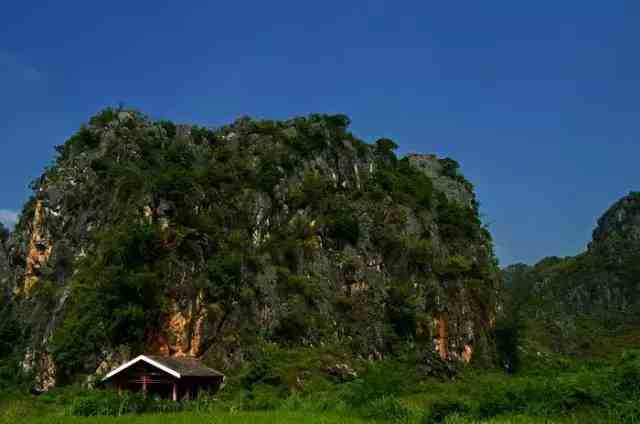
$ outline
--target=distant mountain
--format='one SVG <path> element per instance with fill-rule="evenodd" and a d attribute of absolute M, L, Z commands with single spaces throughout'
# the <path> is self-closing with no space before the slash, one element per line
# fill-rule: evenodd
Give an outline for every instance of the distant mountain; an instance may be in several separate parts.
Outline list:
<path fill-rule="evenodd" d="M 503 270 L 504 282 L 524 320 L 529 323 L 530 335 L 540 343 L 559 351 L 578 354 L 588 354 L 611 350 L 617 344 L 633 343 L 639 341 L 640 307 L 640 193 L 630 193 L 610 207 L 599 220 L 586 252 L 574 257 L 560 258 L 555 257 L 545 258 L 534 266 L 514 265 Z"/>
<path fill-rule="evenodd" d="M 242 365 L 254 350 L 270 342 L 288 346 L 340 345 L 359 356 L 377 358 L 410 349 L 451 361 L 490 360 L 493 351 L 490 333 L 497 310 L 500 282 L 490 236 L 480 221 L 472 185 L 459 173 L 457 162 L 428 155 L 394 156 L 395 143 L 384 138 L 368 146 L 348 132 L 349 119 L 342 115 L 315 115 L 278 122 L 243 118 L 226 127 L 211 129 L 151 120 L 137 112 L 108 109 L 95 116 L 60 148 L 55 163 L 33 184 L 34 192 L 12 234 L 1 244 L 0 267 L 4 312 L 21 325 L 22 338 L 12 341 L 12 354 L 18 357 L 23 370 L 33 372 L 41 389 L 82 375 L 99 373 L 137 353 L 199 357 L 224 370 Z"/>

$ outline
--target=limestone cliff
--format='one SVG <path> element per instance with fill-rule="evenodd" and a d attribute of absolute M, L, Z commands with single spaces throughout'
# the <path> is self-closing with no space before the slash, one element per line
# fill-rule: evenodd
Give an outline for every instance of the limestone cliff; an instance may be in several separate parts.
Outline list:
<path fill-rule="evenodd" d="M 393 353 L 400 345 L 410 345 L 450 361 L 485 360 L 491 356 L 490 330 L 495 314 L 499 285 L 490 236 L 480 222 L 472 185 L 459 174 L 457 162 L 427 154 L 396 158 L 392 141 L 383 139 L 371 146 L 349 134 L 347 117 L 319 115 L 279 122 L 242 119 L 222 128 L 209 129 L 150 120 L 137 112 L 109 109 L 95 117 L 59 149 L 56 163 L 35 183 L 35 190 L 6 246 L 2 288 L 30 331 L 21 352 L 24 370 L 34 370 L 43 389 L 81 373 L 91 374 L 139 352 L 201 357 L 224 369 L 239 365 L 254 347 L 269 341 L 289 346 L 344 345 L 356 355 L 377 358 Z"/>
<path fill-rule="evenodd" d="M 10 273 L 9 260 L 6 248 L 6 243 L 9 236 L 9 231 L 0 222 L 0 299 L 3 303 L 7 303 L 6 299 L 10 297 L 6 291 L 9 286 L 8 281 L 10 277 Z"/>
<path fill-rule="evenodd" d="M 503 270 L 505 285 L 510 291 L 525 317 L 535 326 L 539 327 L 538 334 L 540 339 L 555 349 L 574 353 L 588 352 L 590 347 L 602 349 L 601 343 L 605 343 L 610 336 L 629 334 L 630 329 L 637 328 L 640 299 L 640 193 L 630 193 L 610 207 L 600 219 L 586 251 L 575 257 L 544 259 L 534 266 L 515 265 Z"/>

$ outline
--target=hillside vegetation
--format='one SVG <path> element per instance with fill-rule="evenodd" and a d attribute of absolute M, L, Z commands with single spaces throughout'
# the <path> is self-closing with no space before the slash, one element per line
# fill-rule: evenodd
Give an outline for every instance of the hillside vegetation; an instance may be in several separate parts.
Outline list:
<path fill-rule="evenodd" d="M 482 225 L 472 184 L 463 177 L 455 160 L 427 155 L 395 156 L 396 143 L 385 138 L 368 145 L 349 132 L 349 119 L 342 115 L 315 115 L 283 121 L 265 121 L 243 118 L 227 126 L 213 129 L 152 120 L 136 111 L 107 109 L 94 117 L 58 149 L 55 161 L 32 185 L 34 192 L 13 232 L 0 231 L 0 422 L 53 423 L 261 423 L 284 422 L 359 423 L 640 423 L 640 334 L 637 323 L 640 274 L 640 195 L 632 192 L 602 216 L 587 252 L 572 258 L 547 258 L 534 266 L 518 265 L 499 271 L 488 230 Z M 138 353 L 194 356 L 227 374 L 226 386 L 216 395 L 174 403 L 92 389 L 95 379 Z"/>
<path fill-rule="evenodd" d="M 386 138 L 367 145 L 348 131 L 349 119 L 342 115 L 318 115 L 277 122 L 244 118 L 218 130 L 151 120 L 137 112 L 109 108 L 94 117 L 57 150 L 56 162 L 33 184 L 34 196 L 25 206 L 17 227 L 5 243 L 4 294 L 9 300 L 3 312 L 21 323 L 11 354 L 21 362 L 21 368 L 35 375 L 37 388 L 44 389 L 99 374 L 139 352 L 200 357 L 215 367 L 230 372 L 258 359 L 269 342 L 285 348 L 335 346 L 341 357 L 375 359 L 410 352 L 417 364 L 479 361 L 490 364 L 494 356 L 490 324 L 495 318 L 499 280 L 489 232 L 481 224 L 472 185 L 459 173 L 457 162 L 428 155 L 395 156 L 396 143 Z M 12 324 L 1 331 L 16 331 Z"/>
<path fill-rule="evenodd" d="M 504 270 L 503 274 L 510 298 L 512 311 L 522 325 L 527 327 L 527 336 L 537 348 L 583 357 L 598 357 L 627 348 L 640 348 L 640 193 L 630 193 L 611 206 L 598 221 L 598 225 L 586 252 L 574 257 L 559 258 L 553 257 L 545 258 L 534 266 L 514 265 Z"/>

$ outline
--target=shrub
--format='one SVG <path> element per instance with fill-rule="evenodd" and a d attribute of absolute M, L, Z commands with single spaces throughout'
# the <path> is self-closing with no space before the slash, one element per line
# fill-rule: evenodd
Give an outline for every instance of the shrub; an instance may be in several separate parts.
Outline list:
<path fill-rule="evenodd" d="M 318 288 L 313 279 L 304 276 L 296 275 L 288 275 L 284 277 L 287 279 L 284 282 L 286 291 L 290 294 L 297 294 L 303 296 L 307 301 L 312 302 L 318 298 L 316 297 L 322 296 L 318 292 Z"/>
<path fill-rule="evenodd" d="M 216 141 L 216 136 L 214 132 L 206 128 L 195 126 L 191 128 L 190 132 L 195 144 L 209 144 Z"/>
<path fill-rule="evenodd" d="M 299 192 L 291 198 L 293 208 L 301 209 L 310 206 L 321 209 L 331 194 L 333 187 L 330 181 L 323 176 L 311 173 L 307 173 L 304 177 Z"/>
<path fill-rule="evenodd" d="M 617 390 L 626 397 L 640 397 L 640 360 L 634 360 L 632 361 L 625 361 L 615 369 L 614 375 Z"/>
<path fill-rule="evenodd" d="M 106 346 L 130 345 L 136 349 L 141 349 L 147 323 L 156 320 L 162 312 L 162 288 L 156 273 L 151 271 L 150 265 L 160 258 L 163 252 L 154 228 L 145 224 L 126 225 L 125 221 L 120 231 L 104 232 L 97 237 L 96 255 L 89 260 L 80 262 L 73 279 L 69 310 L 62 324 L 53 335 L 52 348 L 60 377 L 70 376 L 77 371 L 82 371 L 89 356 L 97 353 Z"/>
<path fill-rule="evenodd" d="M 122 397 L 113 391 L 104 391 L 96 390 L 81 395 L 75 398 L 71 404 L 70 411 L 70 415 L 87 417 L 92 416 L 119 416 L 131 413 L 139 413 L 144 412 L 147 408 L 147 403 L 141 394 L 136 394 L 127 392 Z"/>
<path fill-rule="evenodd" d="M 273 386 L 262 384 L 260 384 L 253 387 L 250 391 L 246 392 L 243 402 L 243 409 L 253 411 L 276 410 L 282 406 L 284 398 L 282 389 Z"/>
<path fill-rule="evenodd" d="M 375 144 L 376 151 L 380 154 L 386 156 L 392 156 L 395 158 L 394 150 L 395 150 L 399 147 L 395 142 L 388 138 L 381 138 L 376 141 Z"/>
<path fill-rule="evenodd" d="M 471 412 L 471 406 L 455 399 L 449 399 L 447 400 L 441 400 L 432 404 L 424 414 L 422 418 L 422 424 L 442 423 L 449 417 L 454 415 L 456 416 L 465 415 Z"/>
<path fill-rule="evenodd" d="M 306 336 L 311 325 L 308 313 L 299 305 L 296 305 L 294 310 L 292 311 L 280 321 L 279 325 L 274 329 L 274 338 L 284 344 L 289 344 L 301 341 Z"/>
<path fill-rule="evenodd" d="M 408 240 L 407 247 L 407 256 L 412 265 L 419 269 L 423 269 L 429 266 L 433 263 L 434 251 L 433 243 L 428 239 L 417 239 L 413 238 Z"/>
<path fill-rule="evenodd" d="M 477 407 L 477 415 L 481 418 L 490 418 L 505 412 L 513 411 L 517 411 L 523 408 L 524 404 L 518 400 L 517 392 L 512 391 L 512 388 L 507 386 L 494 385 L 483 390 L 481 396 L 479 396 L 479 403 Z M 530 399 L 526 400 L 531 403 L 534 399 Z"/>
<path fill-rule="evenodd" d="M 520 368 L 520 355 L 519 346 L 522 339 L 525 326 L 519 311 L 515 306 L 512 299 L 506 298 L 504 302 L 504 308 L 502 312 L 498 317 L 494 329 L 494 335 L 496 347 L 497 358 L 499 366 L 509 373 L 516 373 Z"/>
<path fill-rule="evenodd" d="M 386 306 L 386 310 L 387 316 L 395 333 L 403 339 L 411 339 L 415 338 L 416 332 L 416 326 L 417 300 L 410 284 L 396 284 L 389 289 L 387 293 Z"/>
<path fill-rule="evenodd" d="M 445 240 L 450 240 L 463 239 L 474 240 L 477 238 L 481 224 L 476 212 L 474 209 L 465 207 L 453 202 L 448 201 L 445 195 L 441 194 L 438 199 L 437 214 L 436 220 L 440 229 L 440 233 Z"/>
<path fill-rule="evenodd" d="M 284 175 L 277 163 L 271 160 L 263 162 L 260 166 L 258 170 L 257 177 L 257 182 L 258 188 L 262 191 L 266 193 L 272 193 L 274 189 L 280 182 Z"/>
<path fill-rule="evenodd" d="M 13 352 L 15 347 L 20 343 L 21 337 L 21 330 L 18 322 L 13 315 L 13 311 L 9 304 L 0 308 L 0 359 L 6 358 Z"/>
<path fill-rule="evenodd" d="M 271 367 L 269 363 L 265 359 L 264 355 L 260 355 L 253 359 L 253 364 L 247 373 L 240 378 L 240 384 L 244 389 L 249 390 L 256 384 L 262 381 L 268 376 L 271 371 Z"/>
<path fill-rule="evenodd" d="M 382 396 L 382 397 L 374 400 L 368 403 L 362 408 L 361 413 L 365 418 L 393 423 L 409 423 L 411 416 L 411 411 L 393 396 Z"/>
<path fill-rule="evenodd" d="M 333 238 L 339 241 L 340 247 L 343 247 L 346 242 L 354 246 L 357 245 L 360 235 L 360 229 L 358 220 L 353 213 L 346 211 L 341 211 L 332 217 L 329 224 L 329 235 Z"/>
<path fill-rule="evenodd" d="M 352 297 L 340 294 L 336 296 L 335 300 L 335 304 L 336 308 L 339 312 L 346 313 L 352 310 L 352 309 L 354 305 L 354 300 Z"/>
<path fill-rule="evenodd" d="M 97 114 L 91 118 L 89 122 L 91 126 L 101 127 L 105 127 L 111 122 L 118 118 L 118 112 L 122 111 L 122 108 L 116 108 L 108 107 Z"/>
<path fill-rule="evenodd" d="M 339 131 L 340 134 L 344 133 L 351 123 L 350 119 L 347 115 L 341 114 L 337 114 L 335 115 L 326 115 L 325 118 L 327 122 L 329 127 L 335 130 Z"/>
<path fill-rule="evenodd" d="M 396 202 L 418 209 L 430 209 L 432 205 L 433 187 L 431 180 L 423 173 L 414 167 L 406 157 L 390 164 L 378 163 L 374 177 L 374 183 L 381 188 L 384 192 L 389 193 Z"/>
<path fill-rule="evenodd" d="M 167 134 L 168 138 L 173 138 L 176 136 L 177 132 L 177 128 L 175 124 L 173 122 L 165 120 L 162 120 L 157 123 L 161 126 L 162 126 Z"/>
<path fill-rule="evenodd" d="M 9 235 L 10 234 L 8 229 L 0 222 L 0 244 L 2 244 L 8 239 Z"/>
<path fill-rule="evenodd" d="M 188 401 L 176 402 L 171 400 L 163 399 L 158 400 L 154 400 L 153 402 L 149 402 L 147 408 L 144 412 L 170 413 L 174 413 L 187 410 L 193 410 L 193 401 Z"/>
<path fill-rule="evenodd" d="M 411 385 L 415 378 L 415 370 L 411 369 L 407 369 L 401 365 L 394 362 L 383 362 L 371 365 L 363 377 L 345 385 L 342 397 L 349 405 L 356 407 L 362 406 L 374 400 L 379 399 L 385 396 L 400 395 L 408 392 Z"/>
<path fill-rule="evenodd" d="M 462 276 L 469 272 L 472 268 L 472 260 L 460 255 L 454 255 L 434 262 L 434 270 L 436 274 L 442 277 L 454 279 Z"/>
<path fill-rule="evenodd" d="M 83 126 L 70 140 L 67 145 L 71 147 L 73 153 L 77 153 L 86 149 L 93 149 L 97 147 L 100 143 L 100 139 L 94 131 L 87 128 L 88 127 Z"/>
<path fill-rule="evenodd" d="M 608 423 L 627 424 L 636 424 L 640 423 L 640 403 L 636 400 L 630 400 L 613 405 L 607 412 Z"/>
<path fill-rule="evenodd" d="M 442 167 L 442 175 L 450 178 L 454 178 L 454 179 L 458 177 L 458 171 L 460 167 L 458 162 L 450 158 L 445 158 L 438 160 Z"/>

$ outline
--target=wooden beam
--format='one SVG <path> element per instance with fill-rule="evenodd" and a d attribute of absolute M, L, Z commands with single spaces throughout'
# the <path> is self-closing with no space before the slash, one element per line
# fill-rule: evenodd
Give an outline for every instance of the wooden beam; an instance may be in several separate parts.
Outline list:
<path fill-rule="evenodd" d="M 174 382 L 173 385 L 172 395 L 172 399 L 173 401 L 177 401 L 178 399 L 178 387 L 177 382 Z"/>
<path fill-rule="evenodd" d="M 142 378 L 143 393 L 144 399 L 147 399 L 148 389 L 147 381 L 147 377 L 145 374 Z"/>

